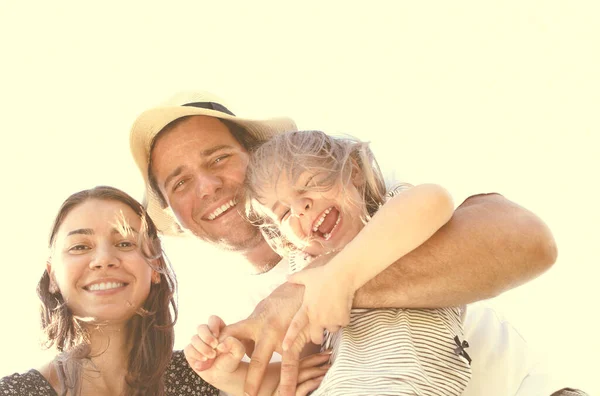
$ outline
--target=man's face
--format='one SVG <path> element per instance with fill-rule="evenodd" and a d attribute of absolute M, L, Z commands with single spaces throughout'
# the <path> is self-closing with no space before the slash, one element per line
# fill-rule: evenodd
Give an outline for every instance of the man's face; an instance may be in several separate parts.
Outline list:
<path fill-rule="evenodd" d="M 194 116 L 186 119 L 159 137 L 151 154 L 153 163 L 152 169 L 158 185 L 166 201 L 175 214 L 180 224 L 200 238 L 234 250 L 244 250 L 252 247 L 262 240 L 259 230 L 243 218 L 241 214 L 243 205 L 240 201 L 249 155 L 221 121 L 212 117 Z"/>

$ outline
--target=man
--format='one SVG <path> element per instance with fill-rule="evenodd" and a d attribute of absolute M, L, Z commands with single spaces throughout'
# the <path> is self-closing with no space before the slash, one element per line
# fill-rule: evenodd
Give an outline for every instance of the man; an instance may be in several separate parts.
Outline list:
<path fill-rule="evenodd" d="M 147 206 L 158 227 L 166 234 L 177 234 L 184 230 L 203 240 L 240 253 L 259 272 L 268 272 L 277 266 L 280 258 L 271 248 L 258 229 L 242 218 L 239 210 L 249 149 L 275 134 L 297 129 L 292 120 L 284 118 L 261 121 L 238 118 L 225 106 L 223 101 L 208 93 L 185 93 L 176 96 L 163 106 L 148 110 L 139 116 L 132 128 L 130 139 L 132 153 L 147 185 Z M 453 219 L 423 245 L 388 268 L 356 293 L 353 306 L 365 308 L 390 307 L 395 308 L 457 306 L 492 297 L 534 278 L 550 267 L 556 259 L 556 247 L 551 233 L 541 220 L 531 213 L 497 194 L 472 196 L 456 209 Z M 291 319 L 301 305 L 303 287 L 286 283 L 283 277 L 280 286 L 260 302 L 248 319 L 228 327 L 226 331 L 241 338 L 255 342 L 244 390 L 251 395 L 256 394 L 267 364 L 274 351 L 282 352 L 280 346 Z M 477 394 L 515 394 L 532 365 L 514 369 L 501 347 L 484 349 L 485 345 L 472 346 L 473 378 L 466 393 Z M 298 356 L 307 339 L 305 334 L 292 348 L 282 353 L 281 394 L 292 394 L 296 383 Z M 476 331 L 492 332 L 491 337 L 516 334 L 515 330 L 500 323 L 470 328 L 468 318 L 464 334 L 486 338 Z M 502 378 L 502 385 L 488 381 L 490 377 Z M 509 355 L 513 359 L 523 360 L 521 355 Z M 485 375 L 484 370 L 495 370 Z"/>

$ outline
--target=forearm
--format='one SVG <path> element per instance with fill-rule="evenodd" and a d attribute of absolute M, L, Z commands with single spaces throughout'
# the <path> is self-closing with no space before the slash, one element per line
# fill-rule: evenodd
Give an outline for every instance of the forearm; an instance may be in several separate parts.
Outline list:
<path fill-rule="evenodd" d="M 237 370 L 233 372 L 226 372 L 213 368 L 198 373 L 204 380 L 212 385 L 216 388 L 233 396 L 244 395 L 244 385 L 249 366 L 247 362 L 241 362 Z M 279 382 L 281 365 L 280 363 L 272 363 L 267 366 L 267 370 L 258 395 L 261 396 L 271 396 L 277 387 Z"/>
<path fill-rule="evenodd" d="M 373 278 L 397 260 L 416 248 L 429 238 L 452 217 L 453 209 L 452 198 L 444 188 L 433 184 L 424 184 L 412 188 L 394 197 L 381 207 L 371 220 L 352 241 L 347 244 L 326 266 L 335 274 L 337 280 L 346 279 L 349 284 L 353 286 L 353 290 L 357 289 Z"/>
<path fill-rule="evenodd" d="M 547 227 L 537 216 L 497 194 L 472 196 L 456 209 L 451 220 L 423 244 L 397 261 L 358 290 L 354 300 L 354 307 L 372 308 L 377 307 L 394 307 L 417 308 L 461 305 L 492 297 L 534 278 L 550 267 L 556 259 L 556 247 L 551 233 Z"/>

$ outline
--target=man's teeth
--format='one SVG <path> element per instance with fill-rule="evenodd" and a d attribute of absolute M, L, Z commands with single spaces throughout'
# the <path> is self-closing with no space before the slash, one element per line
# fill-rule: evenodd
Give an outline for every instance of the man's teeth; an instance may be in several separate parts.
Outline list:
<path fill-rule="evenodd" d="M 323 235 L 324 239 L 327 240 L 328 240 L 333 232 L 336 228 L 340 221 L 340 217 L 341 218 L 338 214 L 338 217 L 336 221 L 334 226 L 330 232 Z"/>
<path fill-rule="evenodd" d="M 216 218 L 228 209 L 237 204 L 237 200 L 235 199 L 231 199 L 228 203 L 224 204 L 206 217 L 210 220 L 214 220 Z"/>
<path fill-rule="evenodd" d="M 316 232 L 320 226 L 323 222 L 325 218 L 330 212 L 332 208 L 332 207 L 325 210 L 319 219 L 318 219 L 313 228 L 313 232 Z"/>
<path fill-rule="evenodd" d="M 106 283 L 101 283 L 93 284 L 87 288 L 91 291 L 96 291 L 113 289 L 124 286 L 126 284 L 119 282 L 104 282 Z"/>

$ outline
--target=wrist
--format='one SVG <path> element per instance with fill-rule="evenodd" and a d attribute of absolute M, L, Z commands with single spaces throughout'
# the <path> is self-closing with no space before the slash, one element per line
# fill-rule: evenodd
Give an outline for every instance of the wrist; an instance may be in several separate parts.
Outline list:
<path fill-rule="evenodd" d="M 326 277 L 333 283 L 341 284 L 345 286 L 350 294 L 354 295 L 361 285 L 357 277 L 356 271 L 352 271 L 346 266 L 338 264 L 339 260 L 332 260 L 332 262 L 328 263 L 325 268 Z"/>

